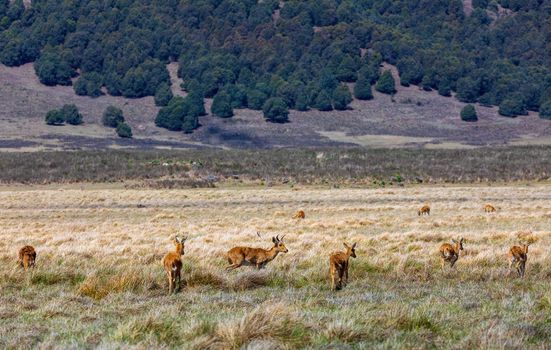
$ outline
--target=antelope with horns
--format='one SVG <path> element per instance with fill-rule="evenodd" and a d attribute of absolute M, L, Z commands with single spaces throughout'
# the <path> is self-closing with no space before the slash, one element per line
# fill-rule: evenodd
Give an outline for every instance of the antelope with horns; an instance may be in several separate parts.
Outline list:
<path fill-rule="evenodd" d="M 342 289 L 342 287 L 347 285 L 348 279 L 349 257 L 356 258 L 355 248 L 357 243 L 353 243 L 350 247 L 347 243 L 343 243 L 346 249 L 343 253 L 342 251 L 332 253 L 329 260 L 330 266 L 331 289 L 333 291 Z"/>
<path fill-rule="evenodd" d="M 27 245 L 23 247 L 19 250 L 18 258 L 19 256 L 19 265 L 22 267 L 26 270 L 31 267 L 35 268 L 36 254 L 35 248 L 29 245 Z"/>
<path fill-rule="evenodd" d="M 527 242 L 519 246 L 515 246 L 511 247 L 508 253 L 509 267 L 509 275 L 514 264 L 519 277 L 524 278 L 525 272 L 525 267 L 527 259 L 528 248 L 531 242 Z"/>
<path fill-rule="evenodd" d="M 280 253 L 287 253 L 288 251 L 283 241 L 285 235 L 280 238 L 278 236 L 272 237 L 273 247 L 268 250 L 260 248 L 242 247 L 238 246 L 231 249 L 227 252 L 227 258 L 230 265 L 226 268 L 229 270 L 238 268 L 244 265 L 253 265 L 260 269 L 264 267 L 267 263 L 271 261 Z"/>
<path fill-rule="evenodd" d="M 418 212 L 418 216 L 425 215 L 430 215 L 430 207 L 429 205 L 425 205 L 419 209 Z"/>
<path fill-rule="evenodd" d="M 457 241 L 454 239 L 451 240 L 451 244 L 449 243 L 445 243 L 441 245 L 439 250 L 440 252 L 442 268 L 444 268 L 444 264 L 447 262 L 450 263 L 450 267 L 454 268 L 453 267 L 457 260 L 458 260 L 460 251 L 463 250 L 463 246 L 464 238 L 462 237 Z"/>
<path fill-rule="evenodd" d="M 175 251 L 166 254 L 163 259 L 163 265 L 168 278 L 169 286 L 169 294 L 174 293 L 180 289 L 181 275 L 182 263 L 182 259 L 181 259 L 184 254 L 184 243 L 187 237 L 181 237 L 175 236 L 173 240 L 175 247 Z"/>

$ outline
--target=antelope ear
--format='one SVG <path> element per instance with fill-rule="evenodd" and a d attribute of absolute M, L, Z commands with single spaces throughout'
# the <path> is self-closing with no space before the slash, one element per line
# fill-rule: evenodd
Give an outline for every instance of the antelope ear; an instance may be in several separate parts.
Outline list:
<path fill-rule="evenodd" d="M 174 241 L 178 243 L 180 243 L 180 241 L 177 235 L 174 237 Z"/>
<path fill-rule="evenodd" d="M 455 239 L 451 239 L 451 241 L 454 245 L 456 242 L 456 240 Z"/>
<path fill-rule="evenodd" d="M 354 244 L 353 242 L 352 249 L 356 249 L 355 248 L 357 244 L 356 241 Z"/>
<path fill-rule="evenodd" d="M 272 241 L 275 245 L 277 242 L 277 241 L 275 237 L 272 237 Z"/>
<path fill-rule="evenodd" d="M 348 250 L 350 247 L 347 243 L 343 242 L 343 244 Z"/>
<path fill-rule="evenodd" d="M 462 243 L 464 242 L 464 238 L 462 236 L 460 239 L 461 244 Z"/>

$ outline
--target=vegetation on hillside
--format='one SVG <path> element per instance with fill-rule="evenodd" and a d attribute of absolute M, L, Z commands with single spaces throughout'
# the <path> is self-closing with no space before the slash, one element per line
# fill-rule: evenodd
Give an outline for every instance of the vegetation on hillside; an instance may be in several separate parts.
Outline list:
<path fill-rule="evenodd" d="M 184 81 L 184 89 L 203 97 L 215 97 L 221 90 L 229 97 L 231 108 L 261 109 L 269 98 L 281 98 L 290 109 L 306 110 L 313 107 L 322 110 L 343 109 L 350 99 L 342 93 L 341 84 L 360 81 L 363 87 L 355 92 L 359 98 L 370 99 L 367 83 L 373 84 L 378 80 L 380 63 L 384 61 L 398 66 L 401 85 L 418 85 L 427 90 L 434 89 L 446 97 L 454 90 L 461 101 L 498 105 L 503 115 L 511 116 L 537 110 L 551 101 L 551 42 L 547 39 L 551 33 L 551 5 L 548 0 L 521 1 L 517 0 L 475 1 L 473 13 L 466 17 L 461 0 L 411 0 L 359 1 L 355 0 L 259 1 L 254 0 L 82 1 L 41 0 L 25 10 L 21 1 L 0 0 L 0 62 L 12 66 L 34 61 L 36 72 L 43 83 L 68 85 L 78 75 L 74 88 L 78 94 L 99 96 L 103 85 L 109 94 L 130 97 L 155 96 L 159 105 L 168 105 L 171 95 L 166 86 L 171 82 L 165 63 L 177 60 L 180 64 L 179 75 Z M 378 85 L 380 91 L 393 93 L 388 73 Z M 194 129 L 192 122 L 186 131 Z"/>

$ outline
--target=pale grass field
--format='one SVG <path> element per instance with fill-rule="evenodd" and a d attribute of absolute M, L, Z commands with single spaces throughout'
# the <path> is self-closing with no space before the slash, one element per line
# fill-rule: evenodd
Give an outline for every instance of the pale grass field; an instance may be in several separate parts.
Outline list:
<path fill-rule="evenodd" d="M 237 187 L 184 190 L 125 190 L 111 186 L 4 188 L 0 193 L 0 348 L 195 348 L 199 349 L 390 348 L 551 348 L 551 184 L 518 184 L 503 186 L 422 186 L 376 189 L 304 187 Z M 281 254 L 261 272 L 248 267 L 226 273 L 224 253 L 235 244 L 269 248 L 271 235 L 286 234 L 287 254 Z M 167 284 L 160 260 L 172 247 L 169 237 L 183 230 L 190 235 L 185 247 L 183 279 L 187 282 L 178 295 L 166 296 Z M 358 242 L 357 259 L 350 260 L 350 286 L 336 293 L 329 291 L 328 254 L 342 248 L 342 241 Z M 516 233 L 530 229 L 538 241 L 530 247 L 526 279 L 507 275 L 506 251 L 517 242 Z M 461 235 L 466 238 L 465 248 L 453 271 L 441 269 L 437 254 L 439 245 Z M 34 244 L 38 253 L 36 270 L 25 273 L 16 266 L 17 249 L 26 244 Z M 417 209 L 426 202 L 432 206 L 431 217 L 417 217 Z M 481 208 L 488 202 L 500 208 L 496 214 L 485 214 Z M 307 212 L 304 221 L 290 218 L 298 208 Z"/>

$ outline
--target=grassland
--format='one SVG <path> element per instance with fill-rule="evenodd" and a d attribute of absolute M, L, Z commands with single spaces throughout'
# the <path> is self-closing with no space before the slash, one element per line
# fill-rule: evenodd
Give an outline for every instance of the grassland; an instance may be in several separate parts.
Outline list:
<path fill-rule="evenodd" d="M 2 187 L 0 198 L 0 348 L 125 348 L 270 349 L 319 348 L 327 345 L 342 348 L 548 348 L 551 337 L 551 259 L 548 248 L 551 242 L 551 185 L 534 183 L 521 185 L 410 186 L 378 189 L 319 186 L 222 186 L 218 188 L 173 190 L 126 189 L 119 185 L 56 185 L 28 187 Z M 226 273 L 224 253 L 234 244 L 269 247 L 270 235 L 285 233 L 289 253 L 278 256 L 265 270 L 256 271 L 246 267 Z M 184 259 L 184 285 L 180 294 L 168 296 L 160 259 L 171 247 L 170 236 L 182 230 L 189 233 Z M 342 241 L 358 242 L 358 258 L 351 261 L 349 287 L 333 294 L 328 288 L 328 253 L 342 248 Z M 530 229 L 539 241 L 530 247 L 526 279 L 507 275 L 506 253 L 509 246 L 517 242 L 516 233 Z M 437 255 L 438 245 L 460 235 L 467 240 L 455 270 L 441 270 Z M 36 270 L 24 274 L 16 265 L 17 248 L 25 244 L 33 244 L 39 251 Z M 431 217 L 418 217 L 416 211 L 424 202 L 432 205 Z M 481 207 L 489 201 L 499 208 L 496 214 L 484 214 Z M 290 218 L 296 209 L 305 209 L 306 220 Z"/>

